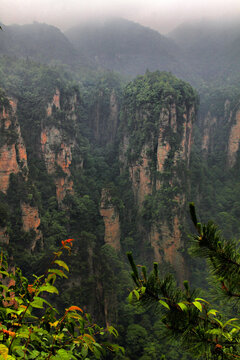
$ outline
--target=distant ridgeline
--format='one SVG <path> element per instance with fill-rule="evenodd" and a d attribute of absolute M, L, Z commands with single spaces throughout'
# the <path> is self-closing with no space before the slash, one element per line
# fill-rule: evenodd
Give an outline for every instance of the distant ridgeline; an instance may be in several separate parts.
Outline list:
<path fill-rule="evenodd" d="M 160 324 L 152 313 L 145 314 L 126 303 L 127 289 L 132 287 L 125 256 L 126 251 L 132 251 L 138 264 L 159 262 L 162 273 L 169 271 L 174 272 L 180 284 L 187 277 L 197 284 L 204 271 L 204 264 L 193 267 L 187 252 L 189 227 L 187 201 L 194 201 L 203 220 L 212 218 L 222 225 L 227 236 L 238 236 L 240 209 L 239 167 L 240 113 L 240 88 L 237 81 L 231 83 L 231 77 L 223 84 L 222 77 L 210 86 L 202 80 L 201 75 L 185 74 L 198 84 L 201 99 L 189 84 L 166 72 L 147 72 L 128 83 L 125 78 L 110 71 L 99 70 L 106 59 L 87 51 L 81 55 L 58 29 L 42 24 L 34 24 L 23 27 L 6 27 L 3 37 L 0 36 L 0 57 L 0 137 L 0 242 L 16 264 L 21 265 L 27 275 L 41 272 L 48 260 L 50 253 L 56 249 L 61 241 L 69 237 L 75 239 L 70 260 L 71 281 L 61 283 L 61 300 L 56 306 L 63 309 L 71 303 L 87 308 L 103 324 L 116 324 L 120 334 L 118 342 L 126 347 L 126 356 L 132 359 L 157 359 L 168 351 L 168 360 L 188 359 L 161 340 Z M 127 46 L 132 58 L 137 59 L 137 44 L 133 50 L 131 41 L 144 33 L 148 40 L 153 35 L 158 43 L 158 33 L 129 22 L 118 25 L 125 34 L 125 25 L 136 31 L 132 33 L 133 39 L 120 48 L 118 55 L 104 54 L 111 63 L 124 65 L 123 54 Z M 161 36 L 161 43 L 170 46 L 164 56 L 174 53 L 175 43 Z M 157 63 L 150 67 L 147 59 L 131 76 L 145 71 L 145 67 L 159 68 Z M 25 54 L 13 35 L 18 28 L 20 43 L 27 46 Z M 47 39 L 49 44 L 56 42 L 55 51 L 46 50 Z M 91 68 L 86 66 L 85 60 L 91 56 Z M 32 46 L 41 43 L 40 51 Z M 184 74 L 186 68 L 180 67 L 179 73 Z"/>

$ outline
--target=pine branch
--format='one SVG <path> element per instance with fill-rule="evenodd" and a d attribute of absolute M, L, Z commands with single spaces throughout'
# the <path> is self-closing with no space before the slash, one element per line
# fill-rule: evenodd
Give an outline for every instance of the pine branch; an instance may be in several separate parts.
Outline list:
<path fill-rule="evenodd" d="M 207 259 L 210 266 L 210 271 L 214 277 L 218 280 L 220 285 L 223 279 L 226 284 L 229 291 L 222 290 L 230 297 L 234 294 L 240 293 L 240 285 L 238 280 L 240 275 L 240 256 L 238 251 L 239 243 L 235 240 L 227 240 L 223 238 L 217 226 L 211 222 L 206 223 L 208 224 L 203 224 L 197 223 L 196 227 L 198 234 L 192 235 L 192 246 L 190 250 L 192 255 Z M 192 215 L 193 210 L 191 208 L 191 217 Z"/>

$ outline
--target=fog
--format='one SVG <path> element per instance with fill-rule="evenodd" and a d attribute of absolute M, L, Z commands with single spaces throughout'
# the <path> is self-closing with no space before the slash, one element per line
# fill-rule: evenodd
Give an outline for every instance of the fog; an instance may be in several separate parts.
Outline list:
<path fill-rule="evenodd" d="M 34 21 L 43 22 L 54 25 L 64 30 L 77 24 L 98 18 L 105 18 L 115 16 L 122 17 L 139 23 L 157 30 L 162 33 L 166 33 L 174 28 L 179 24 L 186 21 L 195 21 L 205 19 L 218 19 L 222 21 L 226 19 L 237 18 L 240 14 L 240 0 L 202 0 L 198 2 L 191 0 L 93 0 L 0 0 L 0 22 L 7 25 L 15 23 L 20 24 L 31 23 Z"/>

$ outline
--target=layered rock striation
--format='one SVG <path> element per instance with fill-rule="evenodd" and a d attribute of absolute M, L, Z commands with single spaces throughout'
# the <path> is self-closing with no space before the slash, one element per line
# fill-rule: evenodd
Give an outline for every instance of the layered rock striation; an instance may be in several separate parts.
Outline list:
<path fill-rule="evenodd" d="M 9 179 L 11 174 L 16 174 L 21 172 L 26 179 L 28 174 L 27 158 L 27 154 L 25 145 L 22 137 L 20 127 L 16 115 L 17 103 L 17 99 L 10 99 L 2 108 L 0 115 L 1 126 L 0 155 L 0 190 L 6 194 L 9 186 Z"/>
<path fill-rule="evenodd" d="M 76 143 L 74 134 L 66 134 L 63 123 L 68 122 L 73 129 L 77 118 L 76 111 L 77 99 L 77 95 L 73 94 L 68 100 L 67 109 L 68 110 L 61 108 L 61 95 L 60 91 L 57 87 L 51 101 L 47 104 L 46 114 L 47 118 L 42 127 L 40 137 L 41 153 L 45 163 L 48 174 L 53 175 L 56 188 L 56 196 L 59 203 L 62 203 L 67 193 L 73 194 L 73 182 L 70 168 L 73 156 L 72 153 Z M 64 117 L 59 121 L 55 121 L 59 111 L 64 113 Z"/>
<path fill-rule="evenodd" d="M 103 218 L 105 227 L 105 234 L 104 239 L 105 243 L 110 245 L 117 251 L 119 251 L 121 247 L 120 244 L 120 235 L 121 237 L 120 224 L 119 215 L 117 210 L 116 208 L 112 203 L 112 199 L 110 194 L 108 190 L 104 189 L 102 190 L 100 208 L 100 213 Z"/>
<path fill-rule="evenodd" d="M 233 168 L 236 163 L 239 149 L 240 135 L 240 103 L 237 94 L 233 97 L 229 97 L 227 93 L 226 93 L 222 102 L 217 108 L 213 106 L 215 98 L 209 100 L 210 104 L 208 107 L 208 111 L 202 111 L 200 106 L 199 125 L 201 136 L 201 146 L 203 153 L 206 156 L 214 157 L 218 154 L 222 159 L 228 169 Z"/>
<path fill-rule="evenodd" d="M 89 123 L 92 130 L 94 139 L 99 145 L 104 146 L 107 144 L 110 144 L 114 142 L 116 138 L 119 123 L 120 105 L 120 96 L 119 91 L 106 83 L 104 88 L 101 86 L 95 95 L 92 100 L 92 105 L 89 111 Z"/>
<path fill-rule="evenodd" d="M 184 279 L 184 258 L 182 254 L 184 247 L 180 225 L 184 222 L 185 194 L 188 181 L 187 176 L 192 140 L 192 130 L 195 117 L 197 100 L 196 95 L 189 85 L 177 80 L 170 75 L 157 73 L 149 74 L 139 78 L 126 88 L 123 115 L 125 121 L 124 134 L 128 132 L 129 136 L 124 136 L 121 147 L 120 159 L 124 168 L 129 172 L 136 205 L 139 210 L 139 228 L 143 235 L 143 241 L 149 241 L 153 250 L 155 260 L 159 262 L 167 262 L 172 265 L 180 279 Z M 182 96 L 179 102 L 179 92 Z"/>
<path fill-rule="evenodd" d="M 47 170 L 48 174 L 54 175 L 54 179 L 56 187 L 56 195 L 58 202 L 62 202 L 67 193 L 73 193 L 73 182 L 71 179 L 71 174 L 70 167 L 72 160 L 72 149 L 74 145 L 73 143 L 68 143 L 64 141 L 62 132 L 58 129 L 53 126 L 44 128 L 41 133 L 41 149 L 44 160 Z"/>
<path fill-rule="evenodd" d="M 10 176 L 19 174 L 21 177 L 23 182 L 27 182 L 29 173 L 27 155 L 26 147 L 21 133 L 21 129 L 17 117 L 17 100 L 10 98 L 3 98 L 1 106 L 0 119 L 1 124 L 0 131 L 1 135 L 0 146 L 0 191 L 6 195 L 8 191 L 10 183 Z M 40 219 L 37 207 L 31 205 L 26 203 L 21 203 L 20 207 L 22 215 L 22 227 L 23 231 L 28 232 L 33 229 L 35 233 L 31 245 L 31 250 L 34 250 L 38 241 L 42 242 L 42 234 L 39 229 L 40 223 Z M 9 243 L 9 237 L 7 227 L 1 228 L 0 226 L 0 242 L 7 244 Z M 16 209 L 12 210 L 16 212 Z"/>

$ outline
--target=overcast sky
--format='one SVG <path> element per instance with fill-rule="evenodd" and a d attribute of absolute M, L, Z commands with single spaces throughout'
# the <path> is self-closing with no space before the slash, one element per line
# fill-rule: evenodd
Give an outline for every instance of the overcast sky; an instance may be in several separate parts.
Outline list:
<path fill-rule="evenodd" d="M 64 30 L 81 22 L 101 16 L 117 16 L 138 22 L 143 25 L 148 26 L 161 32 L 166 33 L 185 20 L 195 20 L 205 18 L 222 18 L 234 16 L 240 16 L 240 0 L 137 0 L 0 0 L 0 21 L 5 24 L 20 23 L 18 24 L 31 23 L 34 21 L 45 22 L 54 25 Z"/>

